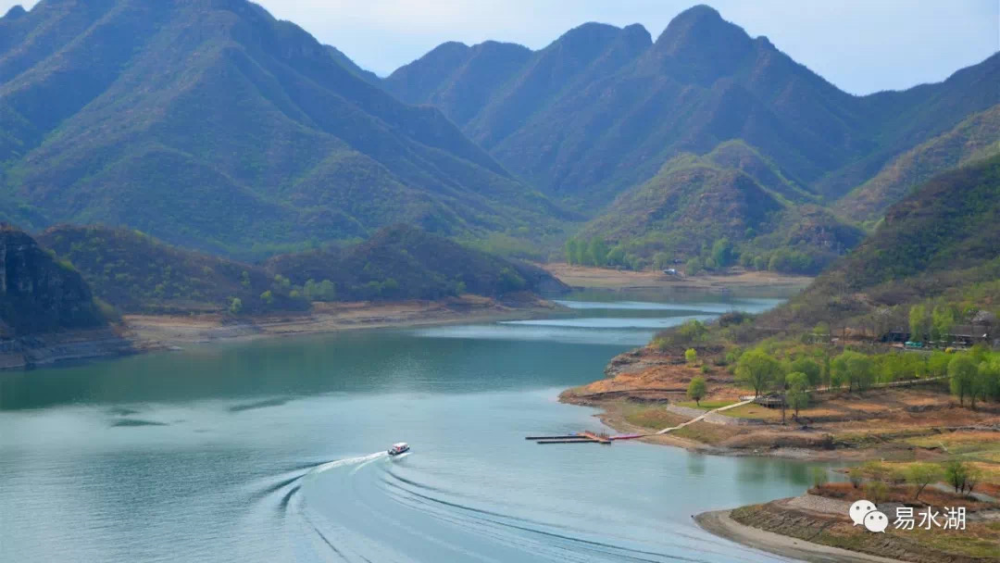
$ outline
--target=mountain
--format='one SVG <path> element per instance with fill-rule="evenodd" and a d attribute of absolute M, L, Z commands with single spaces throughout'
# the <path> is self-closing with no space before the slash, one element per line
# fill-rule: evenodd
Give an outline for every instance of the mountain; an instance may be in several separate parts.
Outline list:
<path fill-rule="evenodd" d="M 880 218 L 888 206 L 904 197 L 914 188 L 938 172 L 995 154 L 1000 153 L 1000 104 L 984 112 L 975 114 L 960 123 L 950 131 L 935 137 L 898 156 L 881 169 L 878 174 L 836 202 L 834 206 L 843 215 L 870 221 Z"/>
<path fill-rule="evenodd" d="M 524 292 L 543 293 L 561 293 L 568 288 L 541 269 L 521 262 L 511 261 L 460 245 L 452 241 L 406 225 L 396 225 L 379 231 L 368 241 L 345 249 L 317 251 L 277 256 L 267 262 L 266 269 L 290 279 L 293 284 L 302 285 L 323 280 L 333 282 L 338 300 L 434 299 L 464 293 L 501 298 Z"/>
<path fill-rule="evenodd" d="M 1000 154 L 938 175 L 923 184 L 902 201 L 890 207 L 879 227 L 852 252 L 838 261 L 801 294 L 758 320 L 760 325 L 784 329 L 809 328 L 822 321 L 834 327 L 859 323 L 879 309 L 889 310 L 896 325 L 905 326 L 910 305 L 929 302 L 930 308 L 938 305 L 958 310 L 962 313 L 996 309 L 1000 296 L 1000 220 Z"/>
<path fill-rule="evenodd" d="M 32 237 L 20 230 L 5 224 L 0 224 L 0 335 L 6 338 L 53 332 L 65 329 L 102 327 L 106 325 L 105 319 L 93 298 L 90 289 L 79 273 L 69 264 L 58 261 L 49 253 L 40 247 Z"/>
<path fill-rule="evenodd" d="M 295 299 L 276 285 L 273 275 L 258 266 L 174 247 L 138 231 L 94 226 L 58 225 L 39 234 L 38 241 L 79 271 L 100 298 L 125 313 L 168 313 L 213 312 L 227 309 L 235 297 L 240 300 L 242 312 L 262 312 L 269 309 L 298 310 L 308 309 L 308 303 L 301 299 Z M 261 295 L 271 290 L 271 302 L 267 304 Z"/>
<path fill-rule="evenodd" d="M 591 215 L 601 210 L 619 194 L 654 177 L 669 160 L 685 152 L 703 155 L 728 142 L 740 141 L 774 164 L 784 178 L 807 192 L 803 197 L 830 203 L 875 176 L 892 158 L 954 128 L 960 121 L 1000 103 L 1000 54 L 958 72 L 942 83 L 860 97 L 847 94 L 780 51 L 765 37 L 754 38 L 707 6 L 696 6 L 678 15 L 654 42 L 641 26 L 616 27 L 589 23 L 570 31 L 545 48 L 529 53 L 515 46 L 445 44 L 387 77 L 385 88 L 409 102 L 435 105 L 505 166 L 546 193 Z M 486 75 L 493 81 L 488 89 L 477 89 L 477 80 Z M 491 59 L 475 55 L 483 50 L 496 53 Z"/>
<path fill-rule="evenodd" d="M 128 225 L 175 244 L 238 256 L 254 256 L 325 241 L 364 238 L 383 226 L 404 221 L 434 232 L 476 240 L 501 232 L 536 239 L 560 231 L 560 220 L 570 217 L 510 174 L 433 108 L 407 106 L 371 84 L 368 76 L 295 25 L 274 19 L 263 8 L 243 0 L 43 0 L 28 12 L 13 9 L 0 24 L 0 217 L 38 229 L 62 222 Z"/>

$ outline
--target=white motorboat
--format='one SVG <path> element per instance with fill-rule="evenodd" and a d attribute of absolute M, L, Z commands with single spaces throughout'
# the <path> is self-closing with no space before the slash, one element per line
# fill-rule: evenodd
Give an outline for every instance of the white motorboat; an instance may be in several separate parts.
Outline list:
<path fill-rule="evenodd" d="M 404 453 L 409 452 L 410 448 L 408 444 L 404 442 L 400 442 L 392 445 L 392 446 L 388 451 L 388 455 L 393 456 L 397 456 Z"/>

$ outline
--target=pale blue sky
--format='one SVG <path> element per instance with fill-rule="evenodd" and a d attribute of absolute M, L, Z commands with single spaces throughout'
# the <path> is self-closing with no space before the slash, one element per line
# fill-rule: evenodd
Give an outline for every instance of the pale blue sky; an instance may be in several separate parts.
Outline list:
<path fill-rule="evenodd" d="M 901 89 L 921 83 L 940 81 L 956 70 L 981 61 L 1000 48 L 1000 0 L 708 0 L 724 18 L 745 28 L 752 36 L 765 35 L 782 50 L 843 89 L 859 95 L 885 89 Z M 541 48 L 572 27 L 592 20 L 622 26 L 640 22 L 657 38 L 672 17 L 696 2 L 669 0 L 257 0 L 279 18 L 294 21 L 323 42 L 334 45 L 364 67 L 383 75 L 418 57 L 444 41 L 455 40 L 471 44 L 490 39 L 520 43 L 534 49 Z M 18 2 L 0 0 L 2 12 Z"/>

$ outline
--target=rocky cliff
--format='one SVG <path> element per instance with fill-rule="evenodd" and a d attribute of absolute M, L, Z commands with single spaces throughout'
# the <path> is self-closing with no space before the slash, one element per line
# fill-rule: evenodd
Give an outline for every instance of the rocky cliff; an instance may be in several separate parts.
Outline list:
<path fill-rule="evenodd" d="M 34 239 L 19 229 L 6 225 L 0 225 L 0 337 L 18 337 L 67 329 L 91 328 L 105 326 L 106 321 L 94 301 L 89 287 L 70 264 L 57 262 L 52 255 L 38 246 Z"/>

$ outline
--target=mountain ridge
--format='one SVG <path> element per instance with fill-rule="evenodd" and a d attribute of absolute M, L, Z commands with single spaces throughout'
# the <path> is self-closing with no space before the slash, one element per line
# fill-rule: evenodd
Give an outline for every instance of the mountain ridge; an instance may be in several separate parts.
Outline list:
<path fill-rule="evenodd" d="M 38 228 L 61 222 L 127 224 L 178 244 L 244 257 L 276 248 L 364 237 L 383 226 L 403 221 L 452 236 L 479 238 L 524 226 L 536 239 L 557 232 L 568 215 L 524 184 L 454 127 L 436 108 L 403 105 L 335 58 L 329 49 L 293 24 L 276 20 L 260 7 L 241 0 L 182 0 L 152 4 L 134 0 L 98 0 L 86 3 L 43 2 L 19 18 L 0 20 L 0 26 L 33 35 L 17 52 L 0 49 L 0 86 L 0 161 L 8 162 L 1 177 L 4 205 L 0 216 Z"/>

